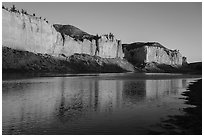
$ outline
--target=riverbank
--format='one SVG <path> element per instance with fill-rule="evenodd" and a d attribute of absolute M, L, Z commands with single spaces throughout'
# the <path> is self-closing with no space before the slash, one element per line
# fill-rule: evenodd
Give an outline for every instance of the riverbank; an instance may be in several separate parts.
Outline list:
<path fill-rule="evenodd" d="M 34 53 L 26 51 L 17 50 L 6 47 L 2 47 L 2 67 L 3 73 L 72 73 L 94 73 L 121 72 L 130 72 L 136 71 L 134 66 L 130 63 L 124 59 L 116 58 L 103 58 L 96 56 L 92 56 L 85 54 L 75 54 L 69 57 L 64 56 L 66 55 L 61 55 L 57 57 L 46 54 Z"/>
<path fill-rule="evenodd" d="M 166 121 L 165 122 L 165 123 L 169 123 L 174 125 L 178 127 L 179 128 L 181 132 L 177 133 L 175 132 L 172 134 L 190 135 L 201 135 L 202 133 L 202 79 L 196 81 L 191 83 L 187 89 L 182 95 L 185 96 L 186 104 L 193 105 L 182 110 L 186 113 L 184 115 L 180 116 L 170 116 L 170 119 Z"/>
<path fill-rule="evenodd" d="M 202 75 L 202 63 L 191 64 L 184 66 L 175 66 L 163 64 L 154 63 L 146 63 L 145 66 L 135 66 L 126 60 L 119 58 L 103 58 L 96 56 L 92 56 L 85 54 L 75 54 L 69 57 L 64 55 L 60 55 L 57 57 L 46 54 L 34 53 L 26 51 L 17 50 L 6 47 L 2 47 L 2 69 L 3 73 L 21 73 L 25 74 L 25 73 L 37 75 L 41 74 L 46 75 L 47 73 L 52 74 L 65 74 L 94 73 L 114 73 L 129 72 L 152 73 L 177 73 Z"/>
<path fill-rule="evenodd" d="M 187 91 L 182 94 L 185 96 L 186 96 L 186 103 L 192 105 L 196 106 L 194 107 L 185 108 L 184 110 L 186 113 L 186 121 L 188 121 L 189 122 L 183 123 L 184 129 L 185 127 L 188 131 L 188 134 L 196 134 L 201 135 L 202 133 L 202 79 L 201 79 L 196 82 L 193 82 L 193 83 L 189 85 L 189 87 Z"/>

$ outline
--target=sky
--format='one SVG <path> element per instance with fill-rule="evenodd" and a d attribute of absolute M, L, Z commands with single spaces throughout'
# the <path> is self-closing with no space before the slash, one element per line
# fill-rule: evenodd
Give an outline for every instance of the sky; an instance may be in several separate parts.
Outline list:
<path fill-rule="evenodd" d="M 187 57 L 187 62 L 193 62 L 202 61 L 202 2 L 189 3 L 191 2 L 182 2 L 180 3 L 176 2 L 166 3 L 168 2 L 161 3 L 157 2 L 153 3 L 148 2 L 144 3 L 135 2 L 131 2 L 126 3 L 122 2 L 111 2 L 103 3 L 99 2 L 93 3 L 88 2 L 82 3 L 58 2 L 37 2 L 35 3 L 27 2 L 28 3 L 22 2 L 15 3 L 17 2 L 3 3 L 2 4 L 7 7 L 11 7 L 12 4 L 16 5 L 17 9 L 25 9 L 31 14 L 35 13 L 37 16 L 45 18 L 51 23 L 56 24 L 69 24 L 79 28 L 84 31 L 90 34 L 96 35 L 97 34 L 106 34 L 112 32 L 116 38 L 122 40 L 122 43 L 145 42 L 158 42 L 164 46 L 170 49 L 178 49 L 182 55 Z"/>

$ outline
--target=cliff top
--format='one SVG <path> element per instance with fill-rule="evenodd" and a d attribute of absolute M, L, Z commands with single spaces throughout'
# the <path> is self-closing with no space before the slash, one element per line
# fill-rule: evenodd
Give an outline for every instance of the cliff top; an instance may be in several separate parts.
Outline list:
<path fill-rule="evenodd" d="M 75 39 L 76 40 L 84 41 L 82 40 L 86 39 L 92 41 L 94 39 L 96 40 L 101 38 L 102 37 L 97 34 L 98 35 L 93 35 L 89 34 L 74 26 L 70 25 L 54 24 L 53 25 L 53 26 L 56 30 L 57 31 L 60 33 L 61 33 L 62 37 L 65 38 L 64 36 L 67 35 Z M 35 19 L 38 19 L 46 21 L 48 23 L 47 19 L 45 18 L 43 19 L 42 17 L 38 17 L 34 14 L 36 13 L 30 14 L 26 11 L 27 10 L 21 9 L 21 11 L 17 9 L 15 5 L 13 5 L 10 9 L 6 7 L 3 4 L 2 6 L 2 10 L 4 10 L 11 13 L 17 13 L 15 14 L 25 15 L 29 17 L 31 17 Z M 108 39 L 113 39 L 114 37 L 115 36 L 112 33 L 101 35 L 104 36 Z"/>
<path fill-rule="evenodd" d="M 45 17 L 44 20 L 42 17 L 38 17 L 34 14 L 36 13 L 30 14 L 26 11 L 27 10 L 21 9 L 21 11 L 17 9 L 16 8 L 14 4 L 10 9 L 6 7 L 5 8 L 3 4 L 2 6 L 2 12 L 5 11 L 12 13 L 18 14 L 21 15 L 25 15 L 29 17 L 30 18 L 38 19 L 43 20 L 48 23 L 48 21 Z"/>
<path fill-rule="evenodd" d="M 144 46 L 155 47 L 163 48 L 165 51 L 170 51 L 175 52 L 178 50 L 171 50 L 165 47 L 159 43 L 157 42 L 137 42 L 129 44 L 124 44 L 122 45 L 124 49 L 125 47 L 127 51 L 128 49 L 128 51 L 134 49 L 144 47 Z"/>

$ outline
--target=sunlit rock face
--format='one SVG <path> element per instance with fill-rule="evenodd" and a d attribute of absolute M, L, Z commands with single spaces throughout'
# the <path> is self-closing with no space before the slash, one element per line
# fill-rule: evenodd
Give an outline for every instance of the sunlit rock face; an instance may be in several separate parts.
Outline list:
<path fill-rule="evenodd" d="M 98 56 L 102 57 L 111 58 L 118 57 L 123 58 L 124 54 L 122 50 L 122 46 L 121 41 L 114 38 L 112 40 L 108 39 L 104 36 L 102 36 L 99 40 L 99 49 Z"/>
<path fill-rule="evenodd" d="M 93 35 L 88 34 L 73 26 L 69 25 L 62 25 L 58 26 L 50 24 L 49 22 L 41 18 L 16 12 L 10 12 L 6 10 L 2 9 L 2 45 L 15 49 L 37 53 L 41 53 L 45 54 L 46 53 L 52 55 L 57 56 L 61 55 L 70 56 L 76 53 L 82 53 L 92 55 L 96 55 L 105 58 L 123 58 L 124 55 L 122 51 L 122 46 L 121 42 L 113 37 L 110 39 L 105 36 L 101 36 L 97 38 Z M 66 32 L 70 29 L 71 31 Z M 63 29 L 63 34 L 62 32 Z"/>
<path fill-rule="evenodd" d="M 61 45 L 61 38 L 60 33 L 58 33 L 52 25 L 47 23 L 46 21 L 36 17 L 19 13 L 11 12 L 5 11 L 7 10 L 2 10 L 2 45 L 15 49 L 24 50 L 37 53 L 46 53 L 50 54 L 54 52 L 55 48 L 56 47 Z"/>
<path fill-rule="evenodd" d="M 182 57 L 181 53 L 177 50 L 172 50 L 168 49 L 160 44 L 155 42 L 147 43 L 138 42 L 136 43 L 128 44 L 124 44 L 123 47 L 125 55 L 125 58 L 131 62 L 138 65 L 151 62 L 155 62 L 160 64 L 177 65 L 182 65 Z"/>

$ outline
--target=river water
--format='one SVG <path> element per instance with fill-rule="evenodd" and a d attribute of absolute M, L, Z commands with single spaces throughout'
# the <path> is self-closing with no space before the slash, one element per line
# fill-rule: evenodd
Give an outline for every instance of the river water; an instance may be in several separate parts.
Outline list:
<path fill-rule="evenodd" d="M 184 115 L 183 108 L 189 107 L 182 98 L 181 93 L 185 91 L 189 84 L 202 76 L 188 76 L 176 74 L 148 74 L 126 73 L 111 73 L 109 74 L 97 74 L 75 75 L 64 75 L 48 77 L 31 77 L 10 79 L 3 79 L 2 88 L 2 133 L 5 134 L 150 134 L 154 133 L 167 134 L 171 134 L 170 131 L 180 131 L 176 127 L 171 130 L 162 126 L 162 121 L 168 120 L 169 116 L 178 115 Z"/>

